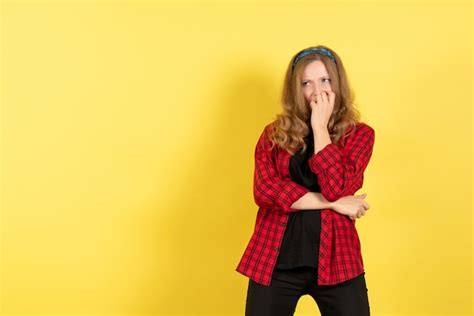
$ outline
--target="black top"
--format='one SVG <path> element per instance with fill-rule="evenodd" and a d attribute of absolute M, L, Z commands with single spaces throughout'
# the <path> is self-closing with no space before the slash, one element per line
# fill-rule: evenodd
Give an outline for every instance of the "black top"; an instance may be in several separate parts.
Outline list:
<path fill-rule="evenodd" d="M 276 266 L 278 268 L 285 269 L 304 266 L 318 267 L 319 249 L 320 234 L 321 228 L 320 226 L 321 218 L 320 210 L 317 209 L 313 210 L 300 210 L 289 214 L 288 220 L 279 255 Z M 305 154 L 301 150 L 295 153 L 290 159 L 290 174 L 292 180 L 314 192 L 320 192 L 320 188 L 317 180 L 317 176 L 312 172 L 307 161 L 314 153 L 314 143 L 312 130 L 309 135 L 305 137 L 307 148 Z"/>

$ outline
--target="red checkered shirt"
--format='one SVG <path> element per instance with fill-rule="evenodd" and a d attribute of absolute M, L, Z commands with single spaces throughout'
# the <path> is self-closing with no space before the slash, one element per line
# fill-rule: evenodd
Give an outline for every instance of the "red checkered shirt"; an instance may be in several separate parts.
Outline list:
<path fill-rule="evenodd" d="M 310 190 L 292 180 L 289 171 L 289 165 L 291 154 L 277 145 L 272 149 L 268 135 L 273 122 L 266 125 L 258 140 L 254 154 L 255 158 L 253 192 L 254 200 L 258 207 L 254 231 L 235 270 L 256 282 L 265 285 L 270 285 L 273 271 L 277 261 L 289 214 L 289 213 L 301 211 L 290 206 Z M 374 129 L 365 123 L 359 121 L 343 146 L 330 143 L 318 152 L 312 155 L 308 161 L 311 170 L 316 174 L 322 195 L 329 201 L 334 201 L 344 196 L 352 195 L 362 187 L 365 170 L 372 154 L 374 142 Z M 359 237 L 355 225 L 355 221 L 331 209 L 321 209 L 321 229 L 317 285 L 334 285 L 355 277 L 364 272 L 364 268 Z"/>

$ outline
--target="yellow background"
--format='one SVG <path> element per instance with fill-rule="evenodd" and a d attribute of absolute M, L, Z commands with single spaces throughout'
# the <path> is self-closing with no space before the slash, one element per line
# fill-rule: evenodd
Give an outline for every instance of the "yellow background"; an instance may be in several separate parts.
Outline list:
<path fill-rule="evenodd" d="M 371 209 L 358 223 L 372 315 L 472 315 L 472 4 L 468 2 L 348 2 L 238 1 L 214 3 L 107 1 L 44 2 L 4 1 L 2 7 L 2 120 L 1 315 L 243 315 L 248 279 L 234 271 L 253 230 L 257 208 L 252 199 L 253 153 L 261 129 L 280 112 L 279 96 L 285 68 L 295 52 L 310 45 L 324 44 L 338 52 L 344 62 L 363 119 L 377 131 L 374 152 L 365 175 L 364 191 Z M 301 297 L 295 315 L 318 315 L 318 309 L 310 296 Z"/>

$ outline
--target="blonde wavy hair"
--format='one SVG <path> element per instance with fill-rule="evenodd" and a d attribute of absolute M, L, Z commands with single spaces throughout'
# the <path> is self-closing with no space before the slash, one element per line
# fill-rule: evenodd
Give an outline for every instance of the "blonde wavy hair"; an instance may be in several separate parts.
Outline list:
<path fill-rule="evenodd" d="M 327 56 L 323 54 L 310 54 L 300 59 L 292 70 L 293 61 L 302 50 L 294 55 L 291 59 L 288 65 L 284 81 L 281 99 L 283 110 L 282 114 L 277 114 L 275 119 L 272 123 L 273 128 L 269 136 L 272 144 L 272 148 L 277 145 L 293 154 L 300 148 L 303 147 L 303 152 L 306 151 L 306 144 L 304 138 L 310 133 L 311 125 L 310 121 L 311 117 L 311 109 L 304 98 L 301 82 L 302 74 L 304 67 L 312 61 L 319 60 L 324 64 L 329 75 L 331 88 L 335 93 L 334 107 L 328 123 L 328 129 L 332 144 L 343 145 L 348 134 L 353 131 L 356 125 L 360 120 L 360 114 L 354 106 L 354 94 L 351 90 L 347 76 L 340 57 L 331 49 L 323 45 L 311 46 L 311 48 L 324 48 L 332 53 L 336 61 L 335 63 Z"/>

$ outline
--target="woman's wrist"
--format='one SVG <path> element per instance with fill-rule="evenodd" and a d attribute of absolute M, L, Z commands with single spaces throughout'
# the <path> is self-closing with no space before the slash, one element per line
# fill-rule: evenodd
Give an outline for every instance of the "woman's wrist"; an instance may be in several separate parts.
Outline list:
<path fill-rule="evenodd" d="M 338 201 L 329 201 L 321 194 L 323 193 L 318 192 L 316 193 L 315 194 L 319 202 L 322 206 L 322 208 L 326 208 L 333 209 L 337 202 Z"/>
<path fill-rule="evenodd" d="M 327 201 L 327 208 L 335 210 L 333 209 L 335 209 L 335 205 L 337 204 L 337 201 Z"/>

